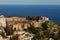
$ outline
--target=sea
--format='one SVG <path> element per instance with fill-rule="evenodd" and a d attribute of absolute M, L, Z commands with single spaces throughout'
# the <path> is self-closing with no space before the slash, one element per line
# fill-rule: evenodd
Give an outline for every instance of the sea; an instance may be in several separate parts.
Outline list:
<path fill-rule="evenodd" d="M 19 16 L 17 17 L 22 16 L 46 16 L 47 17 L 54 22 L 60 24 L 60 5 L 0 5 L 0 12 L 2 15 L 9 16 Z"/>

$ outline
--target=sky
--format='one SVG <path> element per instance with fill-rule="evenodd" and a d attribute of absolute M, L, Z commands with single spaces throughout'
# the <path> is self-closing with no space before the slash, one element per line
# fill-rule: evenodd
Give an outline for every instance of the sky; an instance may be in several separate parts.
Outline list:
<path fill-rule="evenodd" d="M 0 5 L 60 5 L 60 0 L 0 0 Z"/>

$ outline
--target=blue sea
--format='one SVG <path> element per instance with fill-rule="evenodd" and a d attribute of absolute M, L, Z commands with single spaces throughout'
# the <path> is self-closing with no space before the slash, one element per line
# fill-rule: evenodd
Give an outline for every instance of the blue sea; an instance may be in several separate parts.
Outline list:
<path fill-rule="evenodd" d="M 6 16 L 47 16 L 48 18 L 56 23 L 59 23 L 60 25 L 60 5 L 0 5 L 0 13 Z"/>

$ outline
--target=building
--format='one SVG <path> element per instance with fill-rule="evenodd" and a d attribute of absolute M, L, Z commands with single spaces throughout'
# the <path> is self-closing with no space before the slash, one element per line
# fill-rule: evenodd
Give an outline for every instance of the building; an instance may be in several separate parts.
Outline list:
<path fill-rule="evenodd" d="M 9 22 L 26 22 L 27 21 L 25 17 L 6 17 L 6 21 Z"/>
<path fill-rule="evenodd" d="M 50 18 L 44 17 L 46 16 L 41 16 L 41 20 L 48 21 L 49 19 Z"/>
<path fill-rule="evenodd" d="M 34 35 L 27 32 L 26 32 L 23 37 L 24 39 L 25 40 L 33 40 L 31 39 L 35 36 Z"/>
<path fill-rule="evenodd" d="M 38 22 L 35 20 L 34 22 L 33 20 L 33 24 L 35 28 L 38 27 L 40 27 Z"/>
<path fill-rule="evenodd" d="M 26 22 L 27 21 L 25 17 L 20 17 L 19 16 L 18 21 L 22 22 Z"/>
<path fill-rule="evenodd" d="M 13 22 L 13 18 L 11 17 L 6 17 L 6 22 Z"/>
<path fill-rule="evenodd" d="M 3 38 L 0 34 L 0 40 L 3 40 Z"/>
<path fill-rule="evenodd" d="M 20 30 L 18 31 L 23 31 L 23 30 L 28 28 L 29 27 L 31 26 L 27 23 L 16 23 L 18 24 L 13 24 L 13 29 Z"/>
<path fill-rule="evenodd" d="M 13 24 L 13 30 L 18 30 L 18 24 Z"/>
<path fill-rule="evenodd" d="M 0 26 L 6 27 L 6 20 L 4 16 L 5 15 L 0 15 Z"/>
<path fill-rule="evenodd" d="M 16 31 L 14 32 L 15 36 L 17 33 L 19 35 L 18 39 L 21 40 L 30 40 L 35 36 L 33 34 L 23 31 Z"/>

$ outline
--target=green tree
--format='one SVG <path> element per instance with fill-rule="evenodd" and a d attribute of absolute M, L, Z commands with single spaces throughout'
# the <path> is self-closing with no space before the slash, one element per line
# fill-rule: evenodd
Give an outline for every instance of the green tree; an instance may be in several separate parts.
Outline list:
<path fill-rule="evenodd" d="M 5 29 L 6 34 L 8 35 L 12 35 L 14 31 L 12 28 L 8 27 L 8 24 Z"/>
<path fill-rule="evenodd" d="M 35 19 L 38 21 L 40 17 L 41 16 L 37 16 Z"/>
<path fill-rule="evenodd" d="M 28 32 L 29 32 L 36 35 L 35 36 L 33 39 L 38 40 L 40 40 L 41 39 L 40 34 L 40 29 L 38 28 L 33 27 L 35 26 L 30 26 L 32 27 L 28 28 Z"/>

